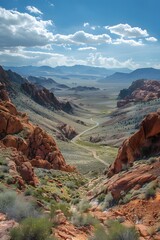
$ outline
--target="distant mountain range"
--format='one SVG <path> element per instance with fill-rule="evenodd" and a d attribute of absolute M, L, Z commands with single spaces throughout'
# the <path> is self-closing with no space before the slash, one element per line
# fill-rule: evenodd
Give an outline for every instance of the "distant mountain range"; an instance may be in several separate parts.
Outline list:
<path fill-rule="evenodd" d="M 140 68 L 133 71 L 129 69 L 125 68 L 113 68 L 111 69 L 96 67 L 80 65 L 76 65 L 72 66 L 58 66 L 54 68 L 47 66 L 39 66 L 41 67 L 33 66 L 9 67 L 2 67 L 6 70 L 10 70 L 9 69 L 27 78 L 30 76 L 39 77 L 41 77 L 40 82 L 43 81 L 43 77 L 48 77 L 46 84 L 50 85 L 54 83 L 49 82 L 51 81 L 50 77 L 57 77 L 63 79 L 63 80 L 72 79 L 90 80 L 97 80 L 102 83 L 119 82 L 123 82 L 130 83 L 133 81 L 140 79 L 147 79 L 160 80 L 160 69 L 150 68 Z"/>
<path fill-rule="evenodd" d="M 148 68 L 139 68 L 141 69 L 137 69 L 129 73 L 127 73 L 117 72 L 111 75 L 106 77 L 106 78 L 99 80 L 99 82 L 107 83 L 110 82 L 131 82 L 140 79 L 145 79 L 160 80 L 160 69 Z"/>
<path fill-rule="evenodd" d="M 50 76 L 61 76 L 65 81 L 65 78 L 76 77 L 76 76 L 81 77 L 83 77 L 83 79 L 87 78 L 89 76 L 96 76 L 102 78 L 103 76 L 103 78 L 112 74 L 118 71 L 127 73 L 131 72 L 131 70 L 126 68 L 117 68 L 109 69 L 105 68 L 88 66 L 80 65 L 76 65 L 72 66 L 58 66 L 54 68 L 47 66 L 39 66 L 41 67 L 34 66 L 30 66 L 12 67 L 4 66 L 3 68 L 6 70 L 11 70 L 26 77 L 30 75 L 35 76 L 45 76 L 43 77 Z"/>

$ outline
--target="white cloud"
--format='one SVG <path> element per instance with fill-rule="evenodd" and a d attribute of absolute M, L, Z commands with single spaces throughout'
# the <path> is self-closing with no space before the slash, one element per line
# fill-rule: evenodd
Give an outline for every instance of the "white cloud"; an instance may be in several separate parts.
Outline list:
<path fill-rule="evenodd" d="M 77 49 L 80 51 L 82 51 L 91 50 L 96 51 L 98 49 L 95 47 L 82 47 Z"/>
<path fill-rule="evenodd" d="M 135 63 L 132 59 L 128 59 L 125 61 L 120 61 L 112 57 L 106 57 L 104 56 L 100 53 L 94 53 L 96 54 L 90 53 L 88 58 L 87 59 L 87 63 L 90 65 L 109 68 L 125 68 L 125 67 L 134 69 L 135 68 L 139 67 L 139 65 Z"/>
<path fill-rule="evenodd" d="M 37 14 L 41 14 L 42 15 L 43 14 L 40 10 L 33 6 L 27 6 L 26 9 L 31 13 Z"/>
<path fill-rule="evenodd" d="M 91 25 L 87 22 L 86 22 L 82 25 L 85 27 L 87 27 Z"/>
<path fill-rule="evenodd" d="M 56 6 L 52 3 L 49 3 L 51 7 L 55 7 Z"/>
<path fill-rule="evenodd" d="M 83 27 L 86 28 L 86 27 L 90 29 L 96 31 L 94 30 L 99 29 L 102 28 L 98 25 L 93 25 L 93 27 L 90 23 L 86 22 L 83 24 Z"/>
<path fill-rule="evenodd" d="M 117 24 L 119 25 L 109 26 L 105 26 L 105 29 L 107 29 L 112 33 L 113 33 L 122 37 L 135 38 L 148 37 L 149 35 L 146 29 L 143 30 L 139 27 L 132 27 L 128 24 Z"/>
<path fill-rule="evenodd" d="M 116 59 L 112 57 L 106 57 L 104 56 L 100 53 L 90 53 L 84 58 L 68 55 L 50 52 L 36 51 L 26 50 L 26 49 L 22 47 L 18 47 L 16 48 L 12 48 L 14 49 L 0 51 L 0 64 L 3 65 L 14 66 L 33 65 L 37 66 L 46 65 L 53 67 L 62 65 L 71 66 L 76 64 L 102 67 L 111 68 L 125 67 L 132 68 L 136 68 L 140 66 L 136 64 L 135 64 L 132 59 L 128 59 L 124 61 L 121 61 Z"/>
<path fill-rule="evenodd" d="M 21 13 L 17 11 L 10 10 L 6 10 L 6 9 L 0 7 L 0 46 L 1 48 L 6 47 L 10 47 L 23 46 L 27 47 L 38 46 L 43 46 L 51 43 L 53 39 L 53 34 L 47 30 L 47 27 L 53 25 L 51 21 L 52 20 L 45 21 L 36 18 L 26 13 Z"/>
<path fill-rule="evenodd" d="M 144 45 L 141 39 L 137 41 L 132 39 L 128 39 L 120 38 L 121 39 L 117 39 L 113 41 L 113 44 L 118 45 L 123 44 L 127 44 L 131 46 L 143 46 Z"/>
<path fill-rule="evenodd" d="M 96 30 L 96 26 L 91 26 L 92 31 L 93 30 Z"/>
<path fill-rule="evenodd" d="M 157 42 L 158 40 L 154 37 L 149 37 L 145 39 L 148 41 L 151 42 Z"/>
<path fill-rule="evenodd" d="M 78 31 L 73 34 L 65 35 L 60 34 L 56 34 L 54 37 L 53 42 L 58 45 L 63 44 L 73 44 L 77 45 L 92 44 L 96 44 L 111 43 L 111 37 L 107 34 L 95 35 L 88 33 L 87 33 L 83 31 Z"/>

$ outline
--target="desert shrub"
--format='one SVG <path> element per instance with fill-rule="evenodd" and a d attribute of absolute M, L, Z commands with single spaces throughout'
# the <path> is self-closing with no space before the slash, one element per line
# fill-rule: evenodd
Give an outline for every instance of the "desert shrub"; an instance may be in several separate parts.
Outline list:
<path fill-rule="evenodd" d="M 9 173 L 9 167 L 7 166 L 2 166 L 2 168 L 1 169 L 3 173 Z"/>
<path fill-rule="evenodd" d="M 150 189 L 149 187 L 146 191 L 145 196 L 146 199 L 154 198 L 156 194 L 156 189 L 152 187 Z"/>
<path fill-rule="evenodd" d="M 125 195 L 122 201 L 123 205 L 124 204 L 128 203 L 131 199 L 132 195 L 133 194 L 129 193 Z"/>
<path fill-rule="evenodd" d="M 97 227 L 96 225 L 96 229 L 94 233 L 94 236 L 90 237 L 89 240 L 107 240 L 107 234 L 103 226 L 99 224 L 98 225 Z"/>
<path fill-rule="evenodd" d="M 7 182 L 6 180 L 7 184 L 10 184 L 8 185 L 13 184 L 14 184 L 15 181 L 13 177 L 9 176 L 8 175 Z"/>
<path fill-rule="evenodd" d="M 28 196 L 32 195 L 32 189 L 26 189 L 24 193 L 25 196 Z"/>
<path fill-rule="evenodd" d="M 76 209 L 82 213 L 87 211 L 91 206 L 89 202 L 85 199 L 84 199 L 80 201 L 77 207 L 78 208 Z"/>
<path fill-rule="evenodd" d="M 71 222 L 76 226 L 78 227 L 85 226 L 94 225 L 98 222 L 97 221 L 94 217 L 89 214 L 80 213 L 78 212 L 74 212 L 71 218 Z"/>
<path fill-rule="evenodd" d="M 98 198 L 98 203 L 100 203 L 104 201 L 105 200 L 105 196 L 107 196 L 103 193 L 99 195 Z"/>
<path fill-rule="evenodd" d="M 9 218 L 13 218 L 18 221 L 19 221 L 27 217 L 32 216 L 37 216 L 38 214 L 35 208 L 31 202 L 27 202 L 22 199 L 22 197 L 18 196 L 17 195 L 15 192 L 11 191 L 8 191 L 0 193 L 0 212 L 5 213 Z"/>
<path fill-rule="evenodd" d="M 109 192 L 105 197 L 102 207 L 104 211 L 106 208 L 109 208 L 115 205 L 116 203 L 111 193 Z"/>
<path fill-rule="evenodd" d="M 3 180 L 5 177 L 4 173 L 0 173 L 0 180 Z"/>
<path fill-rule="evenodd" d="M 72 181 L 67 181 L 66 184 L 67 187 L 73 190 L 77 188 L 76 184 Z"/>
<path fill-rule="evenodd" d="M 78 204 L 80 202 L 80 198 L 78 197 L 76 197 L 72 199 L 71 203 L 74 205 Z"/>
<path fill-rule="evenodd" d="M 56 213 L 56 210 L 61 210 L 66 217 L 69 218 L 71 217 L 71 213 L 70 211 L 69 204 L 63 202 L 59 203 L 55 202 L 51 204 L 51 209 L 50 214 L 51 218 L 55 218 L 54 217 Z"/>
<path fill-rule="evenodd" d="M 136 231 L 134 227 L 129 228 L 124 226 L 118 222 L 112 222 L 110 225 L 107 236 L 107 238 L 105 239 L 110 240 L 137 240 L 139 239 L 139 235 L 137 231 Z"/>
<path fill-rule="evenodd" d="M 50 236 L 52 229 L 51 230 L 52 225 L 50 221 L 49 223 L 49 220 L 45 218 L 28 218 L 24 220 L 23 220 L 21 224 L 17 227 L 12 229 L 10 233 L 11 239 L 12 240 L 47 240 L 51 239 L 53 240 L 53 238 L 50 238 Z"/>

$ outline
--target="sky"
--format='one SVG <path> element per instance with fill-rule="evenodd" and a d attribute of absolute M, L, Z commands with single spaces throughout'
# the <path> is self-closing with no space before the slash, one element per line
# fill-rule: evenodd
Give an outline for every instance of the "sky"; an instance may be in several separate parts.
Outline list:
<path fill-rule="evenodd" d="M 47 65 L 52 67 L 64 65 L 71 66 L 76 64 L 102 67 L 109 68 L 127 68 L 134 69 L 144 67 L 149 67 L 160 68 L 160 0 L 12 0 L 8 1 L 4 0 L 0 0 L 0 64 L 4 66 L 18 66 L 31 65 L 38 66 Z"/>

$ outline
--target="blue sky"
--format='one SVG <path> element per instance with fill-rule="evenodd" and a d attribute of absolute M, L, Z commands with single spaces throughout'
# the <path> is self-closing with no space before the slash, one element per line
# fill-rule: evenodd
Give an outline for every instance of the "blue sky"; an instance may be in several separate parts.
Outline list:
<path fill-rule="evenodd" d="M 72 65 L 79 64 L 104 67 L 108 68 L 125 67 L 133 69 L 141 67 L 151 67 L 160 68 L 160 40 L 159 36 L 160 30 L 160 0 L 63 0 L 11 0 L 13 1 L 0 0 L 0 64 L 8 66 L 35 65 L 48 65 L 54 67 L 58 65 Z"/>

